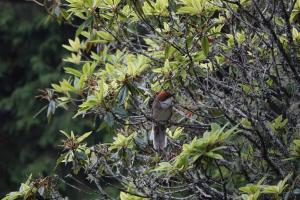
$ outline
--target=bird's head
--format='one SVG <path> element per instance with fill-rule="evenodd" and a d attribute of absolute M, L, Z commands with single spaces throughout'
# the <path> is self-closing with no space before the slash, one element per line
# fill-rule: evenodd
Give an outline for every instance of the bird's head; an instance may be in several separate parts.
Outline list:
<path fill-rule="evenodd" d="M 169 93 L 171 92 L 164 91 L 160 91 L 162 92 L 158 92 L 156 95 L 155 100 L 160 103 L 161 107 L 163 108 L 167 108 L 171 106 L 172 104 L 173 98 L 171 98 L 175 95 L 173 94 Z"/>

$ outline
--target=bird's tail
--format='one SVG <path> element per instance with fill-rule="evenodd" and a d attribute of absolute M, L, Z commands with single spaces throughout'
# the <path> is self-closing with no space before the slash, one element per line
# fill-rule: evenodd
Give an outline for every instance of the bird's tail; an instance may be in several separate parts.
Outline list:
<path fill-rule="evenodd" d="M 153 146 L 155 150 L 162 150 L 167 146 L 167 142 L 166 129 L 164 125 L 159 124 L 155 124 L 152 126 L 152 130 L 150 136 L 150 140 L 153 140 Z"/>

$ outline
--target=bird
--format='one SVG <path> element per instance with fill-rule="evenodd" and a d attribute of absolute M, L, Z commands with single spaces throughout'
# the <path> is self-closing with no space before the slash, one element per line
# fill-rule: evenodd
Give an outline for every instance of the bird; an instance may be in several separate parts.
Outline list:
<path fill-rule="evenodd" d="M 166 126 L 166 122 L 171 118 L 172 114 L 172 108 L 173 98 L 172 98 L 174 95 L 166 91 L 161 91 L 156 95 L 152 105 L 152 117 L 153 121 L 152 128 L 150 135 L 150 140 L 154 141 L 153 142 L 153 146 L 155 150 L 164 150 L 164 149 L 167 145 Z"/>

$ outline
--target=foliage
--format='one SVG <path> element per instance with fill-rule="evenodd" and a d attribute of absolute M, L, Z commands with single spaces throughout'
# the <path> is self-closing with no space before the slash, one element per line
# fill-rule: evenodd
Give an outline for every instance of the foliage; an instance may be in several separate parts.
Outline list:
<path fill-rule="evenodd" d="M 299 1 L 213 0 L 147 0 L 143 1 L 129 0 L 67 0 L 50 6 L 57 18 L 78 27 L 73 38 L 63 47 L 71 52 L 65 59 L 66 71 L 70 76 L 52 85 L 58 100 L 56 110 L 62 105 L 75 108 L 74 118 L 94 116 L 100 119 L 99 128 L 107 127 L 112 135 L 118 134 L 114 142 L 96 144 L 89 146 L 84 145 L 84 156 L 80 156 L 80 162 L 72 162 L 71 166 L 75 174 L 81 171 L 96 188 L 101 198 L 115 199 L 104 186 L 108 184 L 120 191 L 120 198 L 129 198 L 127 194 L 140 198 L 163 199 L 268 199 L 275 198 L 298 199 L 299 177 L 299 163 L 295 161 L 298 150 L 299 130 L 299 91 L 300 79 L 299 48 L 297 44 L 299 26 L 298 22 L 299 8 Z M 148 140 L 152 118 L 149 106 L 156 91 L 167 90 L 175 94 L 175 102 L 173 116 L 168 124 L 170 131 L 169 145 L 164 152 L 156 152 Z"/>
<path fill-rule="evenodd" d="M 153 171 L 166 171 L 167 173 L 176 170 L 185 170 L 190 167 L 195 163 L 200 164 L 208 165 L 211 164 L 206 162 L 201 164 L 205 158 L 216 159 L 224 160 L 223 156 L 220 154 L 220 150 L 228 148 L 226 146 L 222 146 L 225 142 L 225 140 L 229 138 L 233 133 L 236 127 L 235 127 L 224 132 L 225 126 L 221 128 L 218 124 L 212 124 L 211 131 L 206 131 L 201 138 L 195 138 L 188 144 L 183 144 L 182 151 L 179 155 L 175 157 L 172 164 L 164 163 Z"/>
<path fill-rule="evenodd" d="M 42 197 L 54 199 L 60 198 L 62 199 L 56 191 L 55 189 L 54 191 L 55 186 L 53 180 L 49 177 L 41 177 L 37 179 L 33 180 L 31 174 L 28 179 L 25 183 L 22 183 L 19 189 L 19 191 L 11 192 L 4 197 L 3 200 L 13 200 L 22 198 L 25 199 L 37 199 L 40 197 Z"/>
<path fill-rule="evenodd" d="M 247 194 L 242 195 L 242 198 L 246 200 L 255 200 L 260 198 L 258 198 L 261 194 L 265 193 L 266 194 L 273 194 L 276 200 L 277 199 L 281 199 L 280 196 L 288 185 L 286 183 L 289 178 L 290 178 L 291 174 L 288 175 L 276 185 L 262 185 L 262 184 L 265 179 L 266 178 L 262 178 L 257 184 L 248 184 L 245 186 L 240 188 L 240 191 Z"/>

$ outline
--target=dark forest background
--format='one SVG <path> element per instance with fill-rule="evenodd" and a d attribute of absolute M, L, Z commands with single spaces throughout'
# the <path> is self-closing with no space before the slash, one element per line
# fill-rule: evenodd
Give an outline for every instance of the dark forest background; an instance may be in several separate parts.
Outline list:
<path fill-rule="evenodd" d="M 75 131 L 80 131 L 85 127 L 84 122 L 72 120 L 71 113 L 55 112 L 55 118 L 48 122 L 45 109 L 38 117 L 33 117 L 48 103 L 34 97 L 39 95 L 39 89 L 43 89 L 49 87 L 49 83 L 54 82 L 60 79 L 62 74 L 61 61 L 65 53 L 61 46 L 67 39 L 70 35 L 71 27 L 64 24 L 59 24 L 54 20 L 49 17 L 44 9 L 30 2 L 21 1 L 5 2 L 0 2 L 0 110 L 0 197 L 9 192 L 18 188 L 20 183 L 25 180 L 32 171 L 35 176 L 51 173 L 54 167 L 59 153 L 59 148 L 53 144 L 61 138 L 58 133 L 60 129 L 71 129 Z"/>

